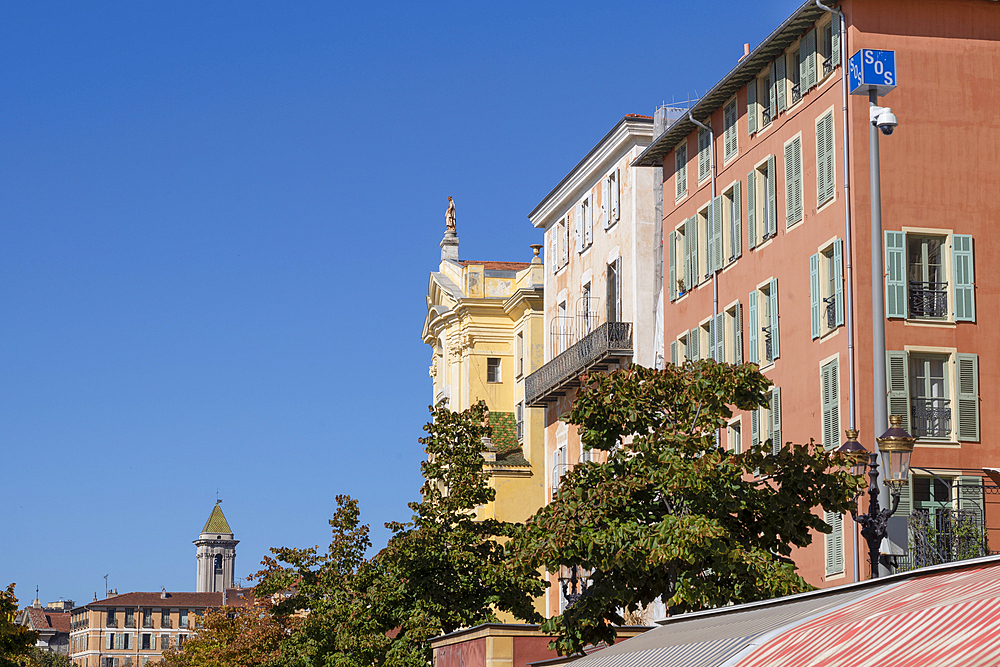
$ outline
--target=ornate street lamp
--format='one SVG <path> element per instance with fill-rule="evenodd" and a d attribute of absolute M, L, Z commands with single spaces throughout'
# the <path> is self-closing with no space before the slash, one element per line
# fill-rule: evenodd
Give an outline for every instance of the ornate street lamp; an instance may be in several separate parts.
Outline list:
<path fill-rule="evenodd" d="M 559 579 L 562 589 L 563 596 L 567 603 L 567 607 L 575 605 L 584 595 L 589 587 L 589 583 L 586 576 L 581 578 L 578 565 L 574 565 L 569 568 L 569 577 L 560 576 Z"/>
<path fill-rule="evenodd" d="M 870 479 L 868 514 L 859 515 L 852 509 L 855 522 L 862 525 L 861 533 L 869 546 L 870 578 L 878 578 L 879 550 L 882 540 L 886 537 L 888 520 L 898 508 L 902 486 L 908 479 L 910 458 L 914 445 L 914 439 L 901 427 L 902 419 L 899 415 L 891 415 L 889 429 L 876 439 L 881 453 L 882 465 L 885 475 L 884 484 L 891 487 L 892 508 L 880 508 L 878 481 L 879 455 L 868 452 L 857 440 L 858 430 L 847 431 L 848 439 L 838 450 L 849 455 L 852 460 L 852 474 L 861 475 L 865 472 L 864 456 L 869 456 L 867 466 Z"/>

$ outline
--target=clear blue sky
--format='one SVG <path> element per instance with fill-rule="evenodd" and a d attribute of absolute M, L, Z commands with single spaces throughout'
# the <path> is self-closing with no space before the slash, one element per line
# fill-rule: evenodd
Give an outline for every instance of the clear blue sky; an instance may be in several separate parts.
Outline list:
<path fill-rule="evenodd" d="M 238 540 L 237 576 L 253 573 L 269 546 L 326 545 L 337 493 L 358 497 L 378 548 L 388 539 L 382 522 L 409 518 L 406 502 L 418 497 L 421 429 L 430 397 L 429 351 L 420 339 L 428 274 L 437 265 L 448 194 L 455 197 L 463 258 L 528 260 L 530 244 L 542 241 L 525 216 L 624 114 L 651 113 L 662 100 L 683 100 L 710 87 L 799 4 L 783 0 L 750 9 L 745 2 L 658 3 L 266 3 L 5 2 L 0 9 L 0 334 L 0 586 L 13 581 L 23 603 L 40 587 L 43 600 L 103 596 L 104 574 L 118 590 L 194 590 L 196 538 L 218 494 Z"/>

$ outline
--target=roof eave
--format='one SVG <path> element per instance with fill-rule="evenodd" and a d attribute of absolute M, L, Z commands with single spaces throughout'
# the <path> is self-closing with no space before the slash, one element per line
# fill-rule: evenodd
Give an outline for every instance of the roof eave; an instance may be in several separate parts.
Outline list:
<path fill-rule="evenodd" d="M 695 104 L 689 110 L 691 115 L 703 122 L 709 117 L 762 69 L 797 39 L 807 26 L 828 12 L 816 6 L 815 0 L 808 0 L 745 57 Z M 661 166 L 664 157 L 697 127 L 686 113 L 671 125 L 658 137 L 630 164 L 634 167 Z M 830 2 L 834 6 L 840 2 Z"/>

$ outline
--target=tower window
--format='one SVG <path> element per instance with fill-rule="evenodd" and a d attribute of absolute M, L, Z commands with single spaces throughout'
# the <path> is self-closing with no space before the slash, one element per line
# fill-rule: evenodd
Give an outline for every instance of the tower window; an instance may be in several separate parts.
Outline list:
<path fill-rule="evenodd" d="M 220 554 L 216 554 L 215 557 L 215 569 L 219 570 L 223 568 L 222 561 L 222 555 Z"/>

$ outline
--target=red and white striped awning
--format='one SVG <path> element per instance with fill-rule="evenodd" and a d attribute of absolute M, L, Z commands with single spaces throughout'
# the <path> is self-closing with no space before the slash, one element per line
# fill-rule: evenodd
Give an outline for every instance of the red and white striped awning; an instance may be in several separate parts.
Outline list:
<path fill-rule="evenodd" d="M 844 667 L 995 667 L 1000 664 L 1000 564 L 992 564 L 930 574 L 892 584 L 864 598 L 806 621 L 768 638 L 737 662 L 734 667 L 804 667 L 817 665 Z"/>

